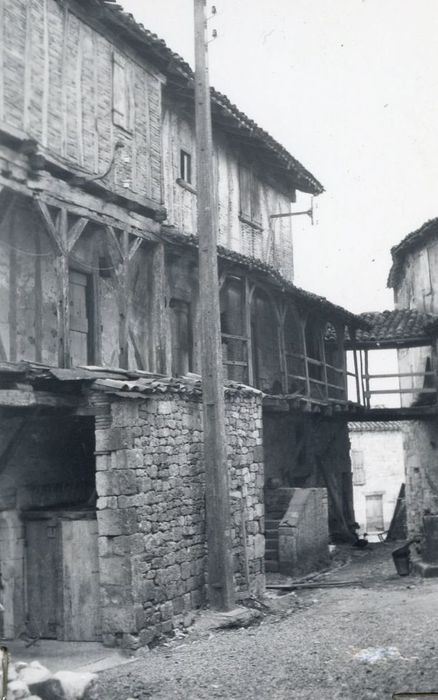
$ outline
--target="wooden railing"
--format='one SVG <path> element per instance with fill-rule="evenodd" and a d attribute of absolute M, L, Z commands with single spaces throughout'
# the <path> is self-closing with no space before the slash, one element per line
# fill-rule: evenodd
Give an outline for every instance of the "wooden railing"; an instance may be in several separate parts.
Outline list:
<path fill-rule="evenodd" d="M 419 401 L 426 401 L 427 397 L 434 398 L 433 404 L 436 402 L 437 394 L 437 378 L 436 371 L 432 371 L 399 373 L 375 374 L 371 374 L 367 372 L 362 374 L 364 403 L 369 409 L 371 406 L 372 398 L 376 396 L 393 395 L 399 395 L 401 404 L 403 395 L 412 395 L 412 402 Z M 382 388 L 373 386 L 376 381 L 389 380 L 395 380 L 397 379 L 400 385 L 396 388 Z M 411 386 L 401 386 L 400 380 L 406 380 L 411 379 Z M 421 387 L 415 384 L 415 378 L 421 378 L 422 382 Z"/>

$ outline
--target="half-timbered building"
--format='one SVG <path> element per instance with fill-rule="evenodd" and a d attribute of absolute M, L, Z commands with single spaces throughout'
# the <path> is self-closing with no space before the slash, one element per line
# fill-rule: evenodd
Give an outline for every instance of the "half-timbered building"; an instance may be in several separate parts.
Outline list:
<path fill-rule="evenodd" d="M 0 0 L 0 420 L 0 551 L 4 613 L 3 636 L 28 635 L 74 640 L 95 639 L 134 648 L 191 620 L 192 611 L 203 601 L 205 548 L 200 396 L 199 301 L 196 216 L 196 147 L 194 129 L 193 76 L 190 67 L 163 42 L 110 1 L 97 0 Z M 327 511 L 332 534 L 345 535 L 353 518 L 346 413 L 349 408 L 344 343 L 346 327 L 352 337 L 363 321 L 346 310 L 294 286 L 291 204 L 297 191 L 317 196 L 323 189 L 319 181 L 278 143 L 220 93 L 211 91 L 214 138 L 223 361 L 226 392 L 235 574 L 238 590 L 257 591 L 264 586 L 265 532 L 267 568 L 297 572 L 324 559 L 327 543 Z M 295 537 L 299 552 L 308 551 L 309 532 L 316 532 L 316 556 L 293 561 L 290 542 Z M 291 502 L 303 519 L 290 525 Z"/>

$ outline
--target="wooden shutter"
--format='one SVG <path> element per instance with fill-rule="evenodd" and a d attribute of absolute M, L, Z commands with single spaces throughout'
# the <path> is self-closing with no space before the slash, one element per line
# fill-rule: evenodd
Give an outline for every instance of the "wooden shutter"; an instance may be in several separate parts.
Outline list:
<path fill-rule="evenodd" d="M 384 529 L 383 508 L 383 498 L 381 494 L 366 495 L 366 515 L 367 531 L 372 532 L 382 530 Z"/>
<path fill-rule="evenodd" d="M 260 224 L 261 223 L 260 202 L 260 184 L 258 179 L 252 171 L 251 176 L 251 221 L 255 223 Z"/>
<path fill-rule="evenodd" d="M 113 54 L 113 120 L 114 124 L 127 130 L 128 126 L 129 90 L 127 78 L 126 63 L 122 61 L 122 59 L 115 54 Z"/>
<path fill-rule="evenodd" d="M 88 275 L 70 269 L 69 275 L 70 285 L 70 332 L 71 358 L 73 366 L 87 364 L 89 359 L 88 341 L 89 326 L 87 296 L 88 296 Z"/>
<path fill-rule="evenodd" d="M 358 486 L 365 485 L 364 457 L 363 450 L 351 449 L 351 458 L 353 474 L 353 485 Z"/>
<path fill-rule="evenodd" d="M 240 163 L 239 168 L 239 177 L 240 199 L 240 215 L 249 221 L 251 221 L 251 173 L 249 169 Z"/>

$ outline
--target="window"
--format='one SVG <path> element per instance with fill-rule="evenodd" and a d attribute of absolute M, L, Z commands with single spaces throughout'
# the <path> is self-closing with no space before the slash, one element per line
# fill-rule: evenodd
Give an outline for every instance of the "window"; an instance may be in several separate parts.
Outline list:
<path fill-rule="evenodd" d="M 132 76 L 129 64 L 119 55 L 113 54 L 113 123 L 118 126 L 126 130 L 132 130 L 133 111 L 132 104 Z"/>
<path fill-rule="evenodd" d="M 70 269 L 69 274 L 70 310 L 70 346 L 71 362 L 72 366 L 86 365 L 94 361 L 93 336 L 93 284 L 90 276 L 76 270 Z"/>
<path fill-rule="evenodd" d="M 368 532 L 379 531 L 384 530 L 383 509 L 383 498 L 382 494 L 374 494 L 366 496 L 366 527 Z"/>
<path fill-rule="evenodd" d="M 261 229 L 260 196 L 260 187 L 259 182 L 255 175 L 252 168 L 244 164 L 240 164 L 239 169 L 240 210 L 240 218 L 245 222 L 255 226 Z"/>
<path fill-rule="evenodd" d="M 366 481 L 365 477 L 364 462 L 364 454 L 362 450 L 352 449 L 351 452 L 351 459 L 353 475 L 353 486 L 359 486 L 364 485 Z"/>
<path fill-rule="evenodd" d="M 180 154 L 180 179 L 189 184 L 192 184 L 192 165 L 191 154 L 181 149 Z"/>
<path fill-rule="evenodd" d="M 170 319 L 172 347 L 172 376 L 185 376 L 192 368 L 192 344 L 191 329 L 190 304 L 179 299 L 174 298 L 170 302 L 169 306 L 171 315 Z"/>

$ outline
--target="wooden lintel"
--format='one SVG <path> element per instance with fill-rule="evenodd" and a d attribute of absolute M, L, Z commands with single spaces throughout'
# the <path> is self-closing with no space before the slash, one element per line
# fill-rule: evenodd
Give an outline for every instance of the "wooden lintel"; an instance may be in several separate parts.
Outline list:
<path fill-rule="evenodd" d="M 75 397 L 60 395 L 44 391 L 39 391 L 15 389 L 10 389 L 6 390 L 0 390 L 0 407 L 22 408 L 33 407 L 41 406 L 39 407 L 68 408 L 74 408 L 79 410 L 81 407 L 77 398 Z"/>

